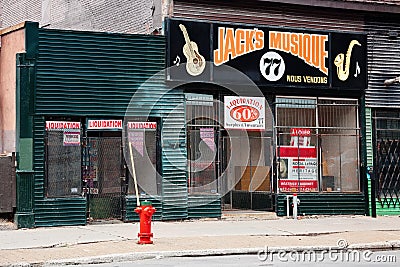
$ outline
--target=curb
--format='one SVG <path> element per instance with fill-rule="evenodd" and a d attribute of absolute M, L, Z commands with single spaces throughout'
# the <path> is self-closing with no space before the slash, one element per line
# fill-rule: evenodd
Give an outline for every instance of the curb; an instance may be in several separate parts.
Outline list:
<path fill-rule="evenodd" d="M 395 240 L 391 241 L 359 244 L 353 244 L 346 247 L 322 246 L 307 246 L 285 247 L 270 247 L 248 248 L 226 249 L 191 250 L 175 251 L 143 252 L 104 255 L 96 256 L 47 261 L 38 263 L 31 263 L 23 262 L 10 265 L 8 266 L 16 267 L 45 266 L 45 267 L 77 265 L 82 264 L 97 264 L 123 262 L 127 262 L 150 259 L 159 259 L 173 257 L 191 257 L 214 256 L 241 255 L 256 255 L 260 256 L 268 251 L 272 251 L 279 252 L 283 251 L 288 252 L 317 251 L 344 250 L 372 250 L 376 251 L 383 250 L 393 250 L 400 249 L 400 240 Z"/>

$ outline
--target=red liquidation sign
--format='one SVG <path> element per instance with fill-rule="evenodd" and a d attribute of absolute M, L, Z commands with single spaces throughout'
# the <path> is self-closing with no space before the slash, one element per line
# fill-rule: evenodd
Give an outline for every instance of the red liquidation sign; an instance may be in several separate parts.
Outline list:
<path fill-rule="evenodd" d="M 299 157 L 302 158 L 316 158 L 317 152 L 316 147 L 307 147 L 287 146 L 280 146 L 279 149 L 279 157 L 283 157 L 288 158 L 290 157 L 295 158 Z"/>
<path fill-rule="evenodd" d="M 155 122 L 128 122 L 128 129 L 156 129 L 157 127 L 157 123 Z"/>

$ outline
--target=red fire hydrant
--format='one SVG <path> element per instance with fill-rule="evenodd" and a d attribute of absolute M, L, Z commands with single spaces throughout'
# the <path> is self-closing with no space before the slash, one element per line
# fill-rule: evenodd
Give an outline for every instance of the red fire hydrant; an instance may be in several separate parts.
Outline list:
<path fill-rule="evenodd" d="M 138 234 L 139 239 L 138 244 L 151 244 L 154 242 L 150 239 L 153 237 L 153 233 L 151 233 L 151 218 L 154 213 L 155 213 L 156 209 L 152 207 L 152 203 L 149 201 L 143 201 L 142 203 L 141 201 L 141 206 L 136 208 L 134 211 L 139 214 L 140 220 L 140 230 Z"/>

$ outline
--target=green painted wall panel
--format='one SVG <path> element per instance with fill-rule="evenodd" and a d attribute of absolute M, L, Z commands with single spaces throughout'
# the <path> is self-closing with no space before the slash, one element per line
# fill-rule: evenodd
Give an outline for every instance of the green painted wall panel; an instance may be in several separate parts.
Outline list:
<path fill-rule="evenodd" d="M 221 218 L 221 200 L 219 195 L 206 196 L 200 195 L 189 195 L 188 200 L 189 205 L 188 206 L 188 218 Z"/>
<path fill-rule="evenodd" d="M 34 136 L 33 145 L 33 158 L 35 174 L 34 193 L 34 197 L 35 201 L 43 199 L 45 194 L 44 189 L 45 184 L 44 179 L 44 174 L 45 150 L 44 141 L 45 123 L 44 118 L 40 116 L 35 116 L 33 120 L 33 138 Z"/>
<path fill-rule="evenodd" d="M 49 199 L 37 200 L 35 204 L 36 211 L 35 214 L 35 226 L 39 227 L 46 226 L 78 225 L 86 225 L 86 202 L 85 198 L 59 198 L 57 199 Z"/>
<path fill-rule="evenodd" d="M 32 124 L 32 120 L 34 101 L 35 73 L 35 64 L 34 60 L 28 59 L 27 53 L 18 53 L 16 56 L 16 158 L 17 162 L 16 171 L 16 212 L 14 218 L 18 228 L 30 228 L 34 227 L 34 216 L 33 212 L 34 206 L 33 194 L 34 180 L 33 151 Z"/>
<path fill-rule="evenodd" d="M 380 203 L 379 199 L 376 199 L 376 213 L 378 216 L 393 215 L 400 215 L 400 201 L 397 197 L 396 199 L 389 200 L 384 203 Z M 371 180 L 368 180 L 368 184 L 369 200 L 370 213 L 372 212 L 371 207 Z"/>
<path fill-rule="evenodd" d="M 32 154 L 33 143 L 32 138 L 20 138 L 19 141 L 19 161 L 18 168 L 24 170 L 31 170 L 33 165 L 33 161 L 32 157 L 33 153 Z"/>
<path fill-rule="evenodd" d="M 315 194 L 312 193 L 308 194 L 299 194 L 298 197 L 300 200 L 300 204 L 298 208 L 298 213 L 308 215 L 344 215 L 348 214 L 353 215 L 365 215 L 365 199 L 364 194 L 336 194 L 332 193 L 322 194 Z M 277 198 L 277 216 L 286 216 L 286 195 L 279 195 Z"/>
<path fill-rule="evenodd" d="M 39 55 L 37 61 L 37 95 L 36 108 L 38 114 L 61 115 L 67 114 L 71 115 L 84 116 L 94 115 L 99 116 L 123 116 L 133 93 L 141 84 L 153 75 L 164 68 L 165 64 L 164 58 L 165 54 L 165 38 L 160 36 L 112 34 L 39 29 Z M 158 91 L 158 87 L 163 87 L 163 83 L 155 84 L 147 98 L 151 104 Z M 161 90 L 161 95 L 166 90 Z"/>
<path fill-rule="evenodd" d="M 163 123 L 162 132 L 162 193 L 165 198 L 159 203 L 156 218 L 180 219 L 187 218 L 187 205 L 186 152 L 185 131 L 176 136 L 177 127 L 185 124 L 185 116 L 183 107 L 184 99 L 182 90 L 168 88 L 164 81 L 165 77 L 161 71 L 165 68 L 165 56 L 166 42 L 164 36 L 116 34 L 39 29 L 38 34 L 38 45 L 35 110 L 37 115 L 34 125 L 35 134 L 34 147 L 34 163 L 36 172 L 34 193 L 36 202 L 35 213 L 39 226 L 57 224 L 54 220 L 58 219 L 60 224 L 81 224 L 83 220 L 77 213 L 82 213 L 86 201 L 78 202 L 79 208 L 71 208 L 73 199 L 58 200 L 56 207 L 48 209 L 46 205 L 54 205 L 53 200 L 45 198 L 44 156 L 44 116 L 106 117 L 123 118 L 134 93 L 141 98 L 136 102 L 134 108 L 130 110 L 129 115 L 141 116 L 148 115 L 160 118 Z M 64 217 L 69 209 L 78 218 L 70 221 Z M 126 212 L 127 220 L 133 219 L 132 211 Z M 146 80 L 157 73 L 153 80 L 145 84 Z M 178 147 L 171 147 L 171 142 L 180 144 Z M 133 203 L 130 199 L 127 203 L 129 209 Z"/>

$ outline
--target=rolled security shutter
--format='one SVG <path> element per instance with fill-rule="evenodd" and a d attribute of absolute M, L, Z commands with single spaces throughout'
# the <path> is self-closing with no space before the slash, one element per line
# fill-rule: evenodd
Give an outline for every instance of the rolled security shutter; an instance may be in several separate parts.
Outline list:
<path fill-rule="evenodd" d="M 355 31 L 362 31 L 364 22 L 362 13 L 349 12 L 342 10 L 337 10 L 329 8 L 305 7 L 272 3 L 268 3 L 257 1 L 243 1 L 239 2 L 233 1 L 195 1 L 175 1 L 173 16 L 177 18 L 183 18 L 243 23 L 299 28 L 310 28 L 328 30 Z"/>
<path fill-rule="evenodd" d="M 367 18 L 366 25 L 366 30 L 368 33 L 368 61 L 369 75 L 368 88 L 366 91 L 366 106 L 371 107 L 398 108 L 400 105 L 400 87 L 399 83 L 388 86 L 383 85 L 385 80 L 394 78 L 400 75 L 400 55 L 399 51 L 400 47 L 400 23 L 396 20 L 391 21 L 384 18 L 372 18 Z"/>

